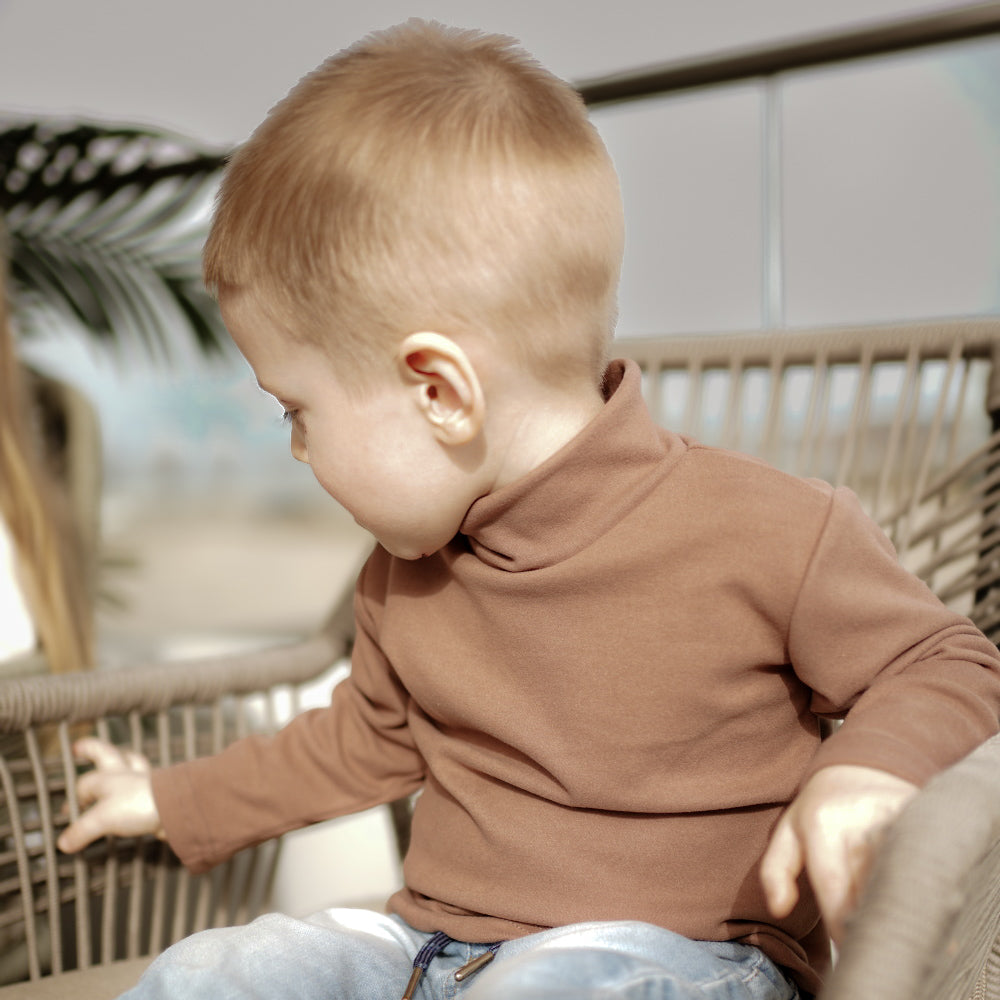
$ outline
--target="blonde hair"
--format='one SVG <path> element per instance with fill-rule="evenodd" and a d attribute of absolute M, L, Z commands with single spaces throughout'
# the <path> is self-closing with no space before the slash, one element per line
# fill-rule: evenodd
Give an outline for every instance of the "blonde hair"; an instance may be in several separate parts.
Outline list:
<path fill-rule="evenodd" d="M 614 168 L 578 94 L 523 52 L 512 39 L 415 20 L 369 37 L 320 65 L 280 102 L 231 160 L 223 181 L 204 258 L 205 283 L 219 295 L 229 287 L 250 290 L 257 304 L 292 334 L 305 340 L 331 338 L 340 358 L 371 361 L 413 330 L 430 329 L 455 335 L 477 331 L 511 347 L 522 360 L 560 374 L 579 369 L 599 378 L 613 331 L 623 238 L 621 200 Z"/>
<path fill-rule="evenodd" d="M 52 476 L 41 459 L 41 444 L 28 415 L 34 412 L 34 400 L 30 398 L 14 348 L 5 284 L 6 260 L 3 233 L 0 228 L 0 514 L 13 540 L 17 578 L 51 671 L 60 673 L 82 670 L 92 666 L 92 603 L 85 565 L 65 502 L 65 492 L 56 488 Z"/>

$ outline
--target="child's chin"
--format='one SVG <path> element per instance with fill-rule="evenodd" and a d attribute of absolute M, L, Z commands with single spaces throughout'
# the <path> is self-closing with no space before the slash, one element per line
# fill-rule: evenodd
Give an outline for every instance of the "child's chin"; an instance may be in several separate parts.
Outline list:
<path fill-rule="evenodd" d="M 393 556 L 408 561 L 416 561 L 426 557 L 432 553 L 432 549 L 416 547 L 402 543 L 387 542 L 380 540 L 380 544 Z"/>

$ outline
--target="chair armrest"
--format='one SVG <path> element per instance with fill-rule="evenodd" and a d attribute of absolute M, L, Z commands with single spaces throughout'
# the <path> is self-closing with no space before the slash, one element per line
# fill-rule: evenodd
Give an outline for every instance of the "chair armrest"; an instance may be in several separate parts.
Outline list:
<path fill-rule="evenodd" d="M 835 969 L 821 995 L 821 1000 L 853 1000 L 866 995 L 885 1000 L 964 1000 L 974 995 L 979 1000 L 1000 997 L 1000 775 L 1000 736 L 994 737 L 957 764 L 935 777 L 906 807 L 888 833 L 880 849 L 858 911 L 851 921 Z"/>
<path fill-rule="evenodd" d="M 181 704 L 206 705 L 225 695 L 240 695 L 286 684 L 297 685 L 315 677 L 349 652 L 349 637 L 326 628 L 314 636 L 292 643 L 249 652 L 123 668 L 119 670 L 9 679 L 0 684 L 0 733 L 19 733 L 31 727 L 60 722 L 70 723 L 132 712 L 153 713 Z"/>
<path fill-rule="evenodd" d="M 78 769 L 71 749 L 73 737 L 84 730 L 143 751 L 156 767 L 216 752 L 248 732 L 270 732 L 300 705 L 300 686 L 323 677 L 350 651 L 350 596 L 346 596 L 318 633 L 299 641 L 252 652 L 105 671 L 0 680 L 0 950 L 24 966 L 23 971 L 0 968 L 0 979 L 53 974 L 152 955 L 189 933 L 206 927 L 245 922 L 268 907 L 278 845 L 267 843 L 243 852 L 204 876 L 191 876 L 181 870 L 168 846 L 146 838 L 108 838 L 69 858 L 54 847 L 60 828 L 79 811 L 74 789 Z"/>

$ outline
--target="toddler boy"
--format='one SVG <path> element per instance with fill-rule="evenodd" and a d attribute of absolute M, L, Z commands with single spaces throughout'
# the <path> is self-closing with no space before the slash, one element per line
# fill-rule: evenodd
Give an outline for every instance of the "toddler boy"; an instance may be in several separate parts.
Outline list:
<path fill-rule="evenodd" d="M 302 922 L 274 915 L 245 928 L 196 934 L 154 962 L 134 997 L 553 998 L 725 997 L 782 1000 L 817 990 L 829 950 L 824 924 L 837 935 L 862 883 L 875 838 L 921 783 L 996 731 L 1000 689 L 998 650 L 966 619 L 949 611 L 900 565 L 852 495 L 659 430 L 644 407 L 635 365 L 608 363 L 623 235 L 614 169 L 576 94 L 503 39 L 413 22 L 370 37 L 322 65 L 274 109 L 228 166 L 205 255 L 205 272 L 238 348 L 290 419 L 292 452 L 379 542 L 358 580 L 352 676 L 336 688 L 330 708 L 302 714 L 273 739 L 244 739 L 216 757 L 159 771 L 92 740 L 78 748 L 98 766 L 80 781 L 81 799 L 94 804 L 62 837 L 70 851 L 105 833 L 161 832 L 191 869 L 204 870 L 253 842 L 419 791 L 403 888 L 383 915 L 332 910 Z M 848 714 L 844 726 L 820 745 L 818 717 Z"/>

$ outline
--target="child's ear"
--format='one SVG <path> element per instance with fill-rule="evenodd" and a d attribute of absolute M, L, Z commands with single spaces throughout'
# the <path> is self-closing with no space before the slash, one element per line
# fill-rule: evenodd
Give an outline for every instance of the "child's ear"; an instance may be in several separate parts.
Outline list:
<path fill-rule="evenodd" d="M 485 399 L 479 378 L 465 351 L 453 340 L 443 335 L 431 332 L 419 332 L 410 335 L 401 343 L 397 357 L 401 376 L 413 394 L 419 410 L 431 424 L 439 441 L 454 446 L 470 443 L 481 432 L 485 416 Z"/>

